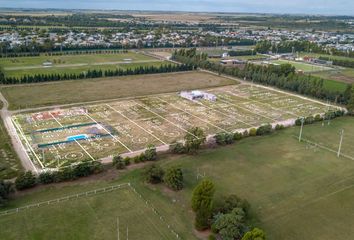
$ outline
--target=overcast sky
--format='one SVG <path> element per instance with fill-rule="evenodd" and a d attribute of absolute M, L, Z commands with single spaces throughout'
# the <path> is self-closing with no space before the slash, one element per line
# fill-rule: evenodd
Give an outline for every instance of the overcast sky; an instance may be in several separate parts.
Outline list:
<path fill-rule="evenodd" d="M 50 8 L 73 9 L 101 9 L 110 10 L 114 9 L 119 10 L 161 10 L 182 11 L 235 12 L 280 13 L 297 13 L 343 15 L 354 15 L 354 0 L 58 0 L 0 0 L 0 7 L 23 8 Z"/>

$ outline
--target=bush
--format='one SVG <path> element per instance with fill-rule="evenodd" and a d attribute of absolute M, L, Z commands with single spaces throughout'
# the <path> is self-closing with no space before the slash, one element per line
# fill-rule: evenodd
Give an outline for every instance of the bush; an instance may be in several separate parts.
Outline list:
<path fill-rule="evenodd" d="M 48 184 L 53 183 L 58 181 L 57 173 L 55 172 L 45 171 L 47 172 L 43 172 L 40 174 L 38 179 L 41 184 Z"/>
<path fill-rule="evenodd" d="M 116 155 L 113 159 L 113 166 L 117 167 L 115 168 L 118 169 L 122 169 L 126 168 L 126 164 L 122 157 L 119 154 L 117 157 Z"/>
<path fill-rule="evenodd" d="M 70 167 L 66 167 L 60 170 L 57 175 L 58 175 L 58 180 L 59 182 L 63 181 L 67 181 L 76 179 L 76 177 L 74 173 L 73 169 L 70 165 Z"/>
<path fill-rule="evenodd" d="M 126 157 L 124 160 L 125 165 L 128 166 L 131 164 L 131 158 L 130 157 Z"/>
<path fill-rule="evenodd" d="M 156 147 L 153 145 L 149 145 L 144 154 L 144 157 L 145 161 L 155 161 L 157 158 L 157 154 Z"/>
<path fill-rule="evenodd" d="M 175 167 L 170 167 L 170 168 L 166 170 L 166 172 L 164 176 L 164 181 L 168 187 L 175 191 L 177 191 L 183 189 L 183 173 L 181 168 Z"/>
<path fill-rule="evenodd" d="M 0 206 L 2 206 L 6 203 L 11 192 L 13 192 L 14 188 L 13 187 L 13 183 L 11 182 L 5 182 L 4 180 L 0 180 Z"/>
<path fill-rule="evenodd" d="M 268 124 L 266 125 L 264 125 L 258 128 L 256 132 L 256 135 L 258 136 L 267 135 L 265 134 L 270 134 L 272 131 L 272 125 Z"/>
<path fill-rule="evenodd" d="M 250 128 L 249 135 L 250 136 L 256 136 L 257 134 L 257 129 L 253 128 L 251 130 Z"/>
<path fill-rule="evenodd" d="M 315 118 L 312 116 L 308 116 L 310 117 L 305 118 L 305 122 L 303 123 L 308 124 L 313 124 L 315 122 Z"/>
<path fill-rule="evenodd" d="M 234 140 L 236 141 L 240 140 L 245 136 L 243 134 L 239 133 L 235 133 L 234 136 Z"/>
<path fill-rule="evenodd" d="M 170 146 L 170 151 L 175 154 L 182 154 L 186 153 L 186 150 L 184 146 L 181 142 L 174 142 L 176 143 L 172 143 Z"/>
<path fill-rule="evenodd" d="M 217 240 L 217 239 L 214 234 L 210 234 L 212 235 L 209 235 L 208 240 Z"/>
<path fill-rule="evenodd" d="M 146 167 L 143 172 L 144 178 L 146 182 L 153 184 L 157 184 L 162 182 L 163 180 L 164 172 L 162 168 L 160 166 L 153 164 L 153 165 Z"/>
<path fill-rule="evenodd" d="M 317 114 L 315 117 L 315 121 L 318 122 L 323 120 L 323 119 L 320 114 Z"/>
<path fill-rule="evenodd" d="M 275 130 L 278 130 L 276 131 L 281 130 L 285 128 L 284 125 L 278 124 L 275 126 Z"/>
<path fill-rule="evenodd" d="M 23 173 L 19 175 L 16 179 L 15 184 L 17 190 L 21 190 L 30 188 L 35 186 L 36 184 L 36 176 L 30 171 Z"/>
<path fill-rule="evenodd" d="M 225 132 L 216 134 L 214 138 L 217 144 L 221 145 L 225 145 L 232 144 L 234 141 L 234 135 L 231 133 L 223 133 Z"/>

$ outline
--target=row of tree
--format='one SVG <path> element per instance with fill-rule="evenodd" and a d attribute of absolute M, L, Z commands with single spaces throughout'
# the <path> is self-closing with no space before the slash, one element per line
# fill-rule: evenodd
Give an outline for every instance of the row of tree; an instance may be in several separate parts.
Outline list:
<path fill-rule="evenodd" d="M 340 67 L 354 68 L 354 60 L 350 59 L 344 60 L 346 59 L 341 59 L 333 58 L 324 56 L 320 56 L 322 57 L 319 57 L 319 59 L 327 61 L 332 61 L 333 63 L 333 65 L 342 66 Z"/>
<path fill-rule="evenodd" d="M 30 57 L 41 56 L 42 54 L 45 56 L 55 56 L 74 55 L 78 55 L 99 54 L 115 54 L 128 53 L 128 50 L 112 49 L 89 49 L 85 50 L 79 49 L 81 50 L 77 50 L 69 51 L 71 50 L 65 51 L 52 51 L 43 53 L 37 52 L 16 52 L 4 53 L 0 54 L 0 58 L 5 58 L 24 57 Z"/>
<path fill-rule="evenodd" d="M 331 90 L 327 89 L 324 84 L 324 80 L 321 78 L 309 75 L 303 75 L 295 73 L 295 69 L 291 64 L 271 65 L 264 66 L 249 63 L 243 68 L 232 68 L 208 61 L 207 57 L 202 54 L 198 54 L 195 49 L 181 49 L 183 50 L 178 50 L 173 53 L 173 59 L 182 63 L 205 69 L 216 72 L 259 83 L 265 85 L 273 86 L 301 94 L 310 96 L 343 104 L 347 104 L 352 96 L 351 92 L 352 86 L 348 84 L 347 88 L 344 92 Z"/>
<path fill-rule="evenodd" d="M 56 73 L 49 74 L 45 74 L 25 75 L 21 77 L 6 77 L 4 73 L 0 70 L 0 84 L 14 84 L 35 83 L 55 81 L 68 80 L 84 79 L 91 78 L 110 77 L 115 76 L 123 76 L 143 74 L 148 74 L 165 73 L 172 72 L 189 71 L 193 69 L 193 66 L 184 64 L 179 65 L 175 64 L 163 64 L 159 66 L 139 66 L 134 68 L 109 70 L 93 69 L 86 72 L 76 73 L 67 74 L 67 73 L 62 74 Z"/>

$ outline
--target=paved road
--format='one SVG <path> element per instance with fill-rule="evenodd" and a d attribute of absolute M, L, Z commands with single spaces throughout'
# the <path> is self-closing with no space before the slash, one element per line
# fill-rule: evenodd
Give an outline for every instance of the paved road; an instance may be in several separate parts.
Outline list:
<path fill-rule="evenodd" d="M 4 97 L 0 91 L 0 99 L 3 103 L 3 107 L 0 111 L 0 115 L 4 122 L 5 128 L 6 128 L 11 139 L 12 144 L 19 158 L 24 169 L 24 170 L 33 172 L 38 173 L 38 170 L 33 164 L 16 131 L 16 129 L 12 121 L 11 120 L 11 114 L 8 110 L 8 106 L 9 106 L 8 102 Z"/>

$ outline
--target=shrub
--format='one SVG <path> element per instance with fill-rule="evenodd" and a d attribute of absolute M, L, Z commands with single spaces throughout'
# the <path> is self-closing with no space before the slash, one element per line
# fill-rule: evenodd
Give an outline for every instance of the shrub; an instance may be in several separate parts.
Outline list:
<path fill-rule="evenodd" d="M 2 206 L 6 203 L 11 192 L 13 192 L 14 188 L 13 187 L 13 183 L 11 182 L 5 182 L 4 180 L 0 180 L 0 206 Z"/>
<path fill-rule="evenodd" d="M 174 142 L 176 143 L 172 143 L 170 146 L 170 151 L 175 154 L 182 154 L 186 153 L 186 150 L 184 146 L 181 142 Z"/>
<path fill-rule="evenodd" d="M 258 228 L 254 228 L 254 229 L 246 233 L 245 234 L 242 238 L 242 240 L 264 240 L 266 239 L 266 235 L 265 235 L 264 231 Z"/>
<path fill-rule="evenodd" d="M 281 130 L 285 128 L 284 125 L 278 124 L 275 126 L 275 130 L 278 130 L 276 131 Z"/>
<path fill-rule="evenodd" d="M 23 173 L 19 175 L 16 179 L 15 184 L 17 190 L 21 190 L 30 188 L 35 186 L 36 184 L 36 176 L 30 171 Z"/>
<path fill-rule="evenodd" d="M 66 167 L 62 169 L 58 172 L 58 181 L 65 181 L 72 180 L 76 179 L 76 177 L 74 173 L 73 169 L 70 165 L 70 167 Z"/>
<path fill-rule="evenodd" d="M 153 145 L 149 145 L 144 154 L 144 159 L 147 161 L 155 161 L 157 158 L 157 154 L 156 147 Z"/>
<path fill-rule="evenodd" d="M 117 167 L 115 168 L 118 169 L 124 169 L 126 166 L 125 162 L 121 156 L 119 154 L 117 157 L 116 155 L 113 159 L 113 166 Z"/>
<path fill-rule="evenodd" d="M 270 134 L 272 131 L 272 125 L 268 124 L 266 125 L 264 125 L 260 127 L 256 130 L 256 135 L 258 136 L 267 135 L 265 134 Z"/>
<path fill-rule="evenodd" d="M 315 117 L 315 121 L 318 122 L 323 120 L 323 119 L 320 114 L 317 114 Z"/>
<path fill-rule="evenodd" d="M 177 191 L 183 189 L 183 173 L 181 168 L 175 167 L 170 167 L 170 168 L 166 170 L 166 172 L 164 176 L 164 181 L 168 187 L 175 191 Z"/>
<path fill-rule="evenodd" d="M 222 145 L 232 144 L 234 141 L 234 135 L 231 133 L 219 133 L 217 134 L 216 134 L 214 138 L 217 144 Z"/>
<path fill-rule="evenodd" d="M 47 172 L 43 172 L 39 175 L 38 179 L 41 184 L 48 184 L 52 183 L 57 182 L 58 178 L 57 180 L 57 173 L 55 172 L 45 171 Z"/>
<path fill-rule="evenodd" d="M 249 135 L 250 136 L 256 136 L 257 134 L 257 129 L 253 128 L 251 130 L 250 128 Z"/>
<path fill-rule="evenodd" d="M 240 140 L 244 137 L 243 134 L 239 133 L 235 133 L 234 136 L 234 140 L 236 141 Z"/>
<path fill-rule="evenodd" d="M 131 163 L 131 158 L 130 157 L 126 157 L 124 160 L 126 166 L 129 166 Z"/>
<path fill-rule="evenodd" d="M 144 178 L 146 182 L 153 184 L 157 184 L 162 182 L 163 180 L 164 172 L 162 168 L 160 166 L 153 164 L 153 165 L 146 167 L 143 172 Z"/>
<path fill-rule="evenodd" d="M 313 124 L 315 122 L 315 118 L 312 116 L 308 116 L 310 117 L 305 118 L 305 124 Z"/>

